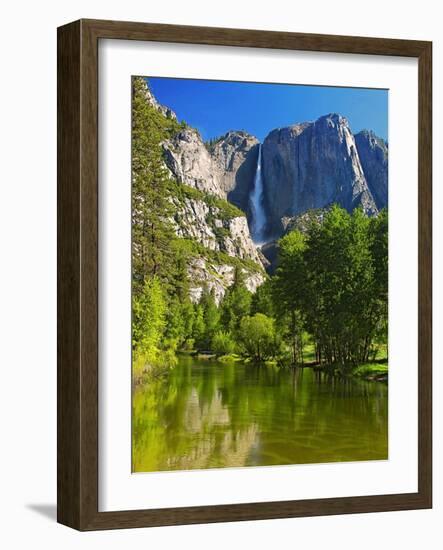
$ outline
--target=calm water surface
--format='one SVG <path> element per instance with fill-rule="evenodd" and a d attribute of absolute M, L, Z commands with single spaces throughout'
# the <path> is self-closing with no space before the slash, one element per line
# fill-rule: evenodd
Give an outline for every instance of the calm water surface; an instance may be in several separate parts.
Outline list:
<path fill-rule="evenodd" d="M 388 388 L 384 383 L 332 378 L 308 369 L 287 370 L 270 367 L 223 363 L 180 356 L 178 365 L 165 377 L 135 389 L 133 401 L 133 470 L 137 472 L 228 467 L 386 459 L 388 452 Z"/>

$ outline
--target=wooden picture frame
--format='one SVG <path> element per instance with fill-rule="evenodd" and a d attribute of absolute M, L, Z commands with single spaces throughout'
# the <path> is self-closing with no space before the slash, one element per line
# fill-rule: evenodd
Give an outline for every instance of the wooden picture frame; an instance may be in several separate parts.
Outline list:
<path fill-rule="evenodd" d="M 322 35 L 92 20 L 80 20 L 58 28 L 58 484 L 58 522 L 80 530 L 92 530 L 309 516 L 427 508 L 432 506 L 431 330 L 432 268 L 432 214 L 432 46 L 431 42 L 372 38 Z M 418 434 L 418 491 L 413 493 L 304 500 L 109 512 L 98 512 L 98 193 L 98 43 L 100 39 L 116 39 L 309 51 L 413 57 L 418 59 L 419 118 L 418 122 L 419 244 L 419 281 Z"/>

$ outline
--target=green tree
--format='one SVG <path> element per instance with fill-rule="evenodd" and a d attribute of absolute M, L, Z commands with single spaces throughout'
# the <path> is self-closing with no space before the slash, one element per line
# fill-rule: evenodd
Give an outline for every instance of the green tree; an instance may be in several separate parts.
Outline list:
<path fill-rule="evenodd" d="M 194 305 L 188 296 L 182 303 L 181 313 L 183 317 L 184 333 L 182 345 L 186 348 L 191 349 L 193 348 L 194 341 L 193 337 L 194 337 L 195 311 Z"/>
<path fill-rule="evenodd" d="M 235 343 L 230 334 L 226 332 L 222 331 L 217 331 L 213 337 L 211 344 L 211 348 L 214 353 L 219 356 L 225 355 L 229 355 L 235 351 Z"/>
<path fill-rule="evenodd" d="M 273 298 L 273 307 L 281 334 L 288 344 L 291 351 L 291 360 L 292 364 L 303 363 L 303 335 L 305 323 L 305 317 L 303 310 L 309 302 L 309 282 L 307 278 L 307 272 L 304 255 L 306 251 L 306 239 L 304 234 L 295 229 L 279 241 L 279 267 L 271 284 L 271 294 Z"/>
<path fill-rule="evenodd" d="M 261 362 L 274 356 L 276 351 L 276 338 L 274 320 L 261 313 L 258 313 L 253 316 L 247 316 L 243 318 L 240 323 L 239 335 L 241 345 L 246 356 L 250 357 L 257 362 Z"/>
<path fill-rule="evenodd" d="M 375 337 L 386 324 L 387 314 L 387 216 L 383 213 L 376 219 L 367 217 L 361 209 L 355 209 L 351 215 L 339 206 L 334 206 L 324 216 L 323 220 L 312 220 L 304 233 L 293 231 L 280 241 L 280 263 L 273 285 L 276 304 L 279 318 L 287 318 L 288 334 L 292 337 L 294 353 L 296 345 L 296 333 L 302 334 L 303 326 L 312 335 L 316 344 L 317 359 L 330 364 L 337 362 L 343 364 L 367 361 Z"/>
<path fill-rule="evenodd" d="M 209 350 L 213 337 L 219 328 L 220 318 L 220 313 L 215 301 L 214 293 L 206 290 L 203 293 L 200 303 L 203 309 L 204 333 L 203 344 Z"/>
<path fill-rule="evenodd" d="M 272 279 L 268 278 L 262 285 L 257 288 L 256 292 L 252 295 L 251 306 L 251 314 L 262 313 L 270 317 L 274 317 L 276 313 L 272 285 Z"/>
<path fill-rule="evenodd" d="M 158 358 L 161 343 L 164 333 L 166 325 L 166 304 L 161 286 L 158 277 L 146 278 L 141 293 L 137 296 L 133 296 L 133 323 L 132 332 L 134 353 L 138 355 L 143 355 L 145 363 L 150 364 L 155 363 Z"/>
<path fill-rule="evenodd" d="M 197 304 L 195 307 L 193 327 L 192 332 L 192 336 L 196 346 L 199 347 L 204 347 L 205 343 L 205 329 L 204 310 L 202 304 Z"/>
<path fill-rule="evenodd" d="M 252 295 L 247 289 L 245 285 L 244 276 L 242 269 L 237 267 L 235 271 L 233 284 L 226 291 L 220 306 L 221 312 L 221 322 L 225 330 L 235 334 L 239 327 L 241 319 L 245 316 L 249 315 L 251 309 Z"/>
<path fill-rule="evenodd" d="M 170 343 L 172 347 L 176 348 L 182 345 L 186 338 L 186 320 L 183 314 L 183 305 L 176 296 L 169 299 L 166 315 L 166 324 L 165 337 Z"/>
<path fill-rule="evenodd" d="M 157 275 L 162 279 L 168 279 L 168 267 L 173 257 L 170 244 L 174 235 L 168 217 L 172 212 L 172 206 L 168 196 L 168 190 L 171 185 L 171 181 L 165 168 L 162 156 L 161 141 L 179 129 L 176 121 L 166 118 L 145 99 L 148 89 L 145 79 L 136 76 L 133 81 L 132 116 L 132 212 L 133 270 L 134 292 L 140 291 L 144 278 Z"/>
<path fill-rule="evenodd" d="M 387 210 L 383 209 L 377 217 L 371 218 L 370 223 L 371 251 L 374 262 L 373 308 L 370 316 L 374 318 L 373 324 L 375 324 L 374 333 L 374 344 L 371 351 L 374 357 L 375 357 L 380 344 L 387 342 L 388 330 L 388 217 Z"/>

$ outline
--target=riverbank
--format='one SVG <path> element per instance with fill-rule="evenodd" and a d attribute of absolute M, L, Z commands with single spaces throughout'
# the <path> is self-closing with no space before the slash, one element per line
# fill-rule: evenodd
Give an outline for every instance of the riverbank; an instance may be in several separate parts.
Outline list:
<path fill-rule="evenodd" d="M 308 361 L 302 364 L 296 365 L 279 365 L 277 361 L 273 360 L 264 362 L 265 366 L 294 369 L 294 368 L 307 369 L 311 369 L 342 377 L 356 377 L 367 381 L 384 382 L 388 382 L 388 366 L 387 357 L 385 356 L 380 359 L 355 366 L 346 366 L 328 365 L 320 364 L 314 361 Z M 204 351 L 182 351 L 179 355 L 195 357 L 200 360 L 209 361 L 216 361 L 222 363 L 238 363 L 246 365 L 251 364 L 252 361 L 237 354 L 233 354 L 218 356 L 210 350 Z"/>
<path fill-rule="evenodd" d="M 354 369 L 352 374 L 354 376 L 362 378 L 366 380 L 375 381 L 388 382 L 388 363 L 368 363 L 359 366 Z"/>

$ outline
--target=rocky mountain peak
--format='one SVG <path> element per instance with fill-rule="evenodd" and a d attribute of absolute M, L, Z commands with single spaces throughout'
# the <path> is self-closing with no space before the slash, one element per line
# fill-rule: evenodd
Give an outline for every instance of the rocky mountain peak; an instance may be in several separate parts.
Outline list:
<path fill-rule="evenodd" d="M 358 153 L 368 185 L 376 203 L 378 209 L 385 208 L 388 204 L 388 146 L 385 140 L 378 137 L 373 131 L 363 130 L 355 135 L 355 141 Z"/>
<path fill-rule="evenodd" d="M 329 113 L 318 118 L 315 122 L 315 124 L 326 124 L 328 127 L 332 128 L 343 125 L 349 126 L 347 118 L 337 113 Z"/>
<path fill-rule="evenodd" d="M 150 105 L 163 114 L 167 118 L 177 120 L 177 116 L 173 110 L 159 103 L 152 92 L 147 82 L 143 79 L 145 86 L 145 91 L 144 95 L 147 102 Z"/>
<path fill-rule="evenodd" d="M 288 140 L 290 140 L 298 136 L 307 128 L 313 124 L 310 122 L 304 122 L 295 124 L 285 127 L 277 128 L 273 130 L 266 136 L 265 141 L 269 142 L 273 142 L 282 143 Z"/>
<path fill-rule="evenodd" d="M 382 155 L 387 158 L 388 154 L 388 145 L 386 141 L 382 138 L 376 135 L 374 131 L 372 130 L 363 129 L 355 135 L 356 142 L 359 141 L 361 142 L 366 141 L 371 149 L 375 149 L 379 148 Z"/>
<path fill-rule="evenodd" d="M 330 114 L 322 116 L 313 123 L 317 133 L 332 137 L 336 135 L 340 142 L 346 142 L 347 147 L 349 153 L 353 147 L 355 150 L 355 144 L 354 137 L 350 128 L 348 120 L 343 116 L 336 113 L 330 113 Z"/>
<path fill-rule="evenodd" d="M 222 170 L 231 170 L 238 164 L 235 160 L 246 155 L 251 148 L 259 143 L 258 139 L 244 131 L 230 131 L 226 134 L 217 140 L 213 146 L 211 152 L 213 158 L 219 165 Z"/>
<path fill-rule="evenodd" d="M 211 154 L 215 168 L 219 176 L 220 185 L 226 197 L 233 203 L 244 211 L 248 213 L 249 205 L 249 197 L 253 185 L 257 162 L 259 140 L 254 136 L 242 130 L 238 131 L 230 131 L 221 138 L 216 141 L 211 150 Z"/>
<path fill-rule="evenodd" d="M 201 191 L 216 195 L 222 198 L 226 198 L 245 212 L 248 212 L 248 204 L 249 194 L 253 185 L 257 161 L 259 140 L 243 130 L 231 130 L 215 141 L 205 145 L 197 129 L 186 127 L 179 132 L 171 139 L 163 144 L 166 163 L 171 173 L 177 180 Z"/>
<path fill-rule="evenodd" d="M 379 210 L 369 187 L 359 157 L 355 140 L 346 118 L 336 113 L 331 113 L 321 117 L 314 122 L 307 122 L 290 126 L 272 131 L 264 140 L 262 154 L 262 166 L 268 222 L 268 235 L 277 236 L 283 232 L 282 218 L 295 216 L 312 209 L 323 208 L 335 202 L 350 211 L 360 205 L 368 215 L 373 215 Z"/>
<path fill-rule="evenodd" d="M 247 132 L 243 130 L 230 130 L 221 138 L 217 140 L 214 146 L 214 150 L 221 148 L 233 147 L 237 149 L 243 148 L 247 148 L 251 143 L 253 144 L 258 143 L 258 139 Z"/>

